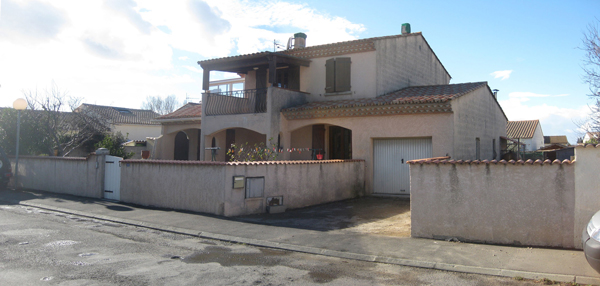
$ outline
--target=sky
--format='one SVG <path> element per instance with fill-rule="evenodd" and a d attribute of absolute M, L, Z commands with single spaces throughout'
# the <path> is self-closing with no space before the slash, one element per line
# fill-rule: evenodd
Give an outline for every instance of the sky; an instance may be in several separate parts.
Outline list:
<path fill-rule="evenodd" d="M 487 81 L 491 89 L 499 89 L 498 100 L 509 120 L 540 120 L 545 135 L 567 135 L 571 143 L 584 134 L 577 128 L 586 120 L 593 102 L 587 95 L 591 92 L 583 79 L 582 67 L 585 54 L 580 48 L 588 25 L 600 25 L 600 1 L 591 0 L 551 1 L 385 1 L 381 0 L 361 1 L 285 1 L 189 0 L 174 1 L 94 0 L 0 0 L 0 106 L 12 106 L 13 101 L 29 91 L 43 92 L 55 87 L 85 103 L 133 108 L 140 108 L 146 97 L 175 95 L 181 103 L 186 99 L 197 102 L 201 96 L 202 70 L 196 61 L 214 58 L 272 50 L 274 40 L 284 45 L 295 32 L 307 33 L 307 46 L 373 37 L 400 34 L 402 23 L 410 23 L 412 32 L 421 32 L 452 77 L 451 83 Z M 227 78 L 232 75 L 211 72 L 211 80 Z"/>

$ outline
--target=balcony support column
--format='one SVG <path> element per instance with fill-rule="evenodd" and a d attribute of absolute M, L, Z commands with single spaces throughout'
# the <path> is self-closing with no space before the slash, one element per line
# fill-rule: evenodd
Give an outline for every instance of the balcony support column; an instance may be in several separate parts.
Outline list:
<path fill-rule="evenodd" d="M 270 55 L 269 57 L 268 55 L 269 71 L 269 80 L 268 78 L 269 87 L 274 86 L 275 86 L 276 80 L 276 69 L 277 57 L 274 55 Z"/>
<path fill-rule="evenodd" d="M 203 72 L 203 82 L 202 89 L 206 92 L 208 92 L 210 88 L 210 70 L 208 69 L 204 69 Z"/>

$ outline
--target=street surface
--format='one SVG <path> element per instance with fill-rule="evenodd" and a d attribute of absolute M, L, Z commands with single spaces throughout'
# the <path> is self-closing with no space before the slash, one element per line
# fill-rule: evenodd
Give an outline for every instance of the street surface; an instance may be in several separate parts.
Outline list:
<path fill-rule="evenodd" d="M 312 285 L 316 284 L 331 285 L 541 285 L 531 280 L 519 281 L 509 278 L 458 273 L 350 260 L 228 243 L 87 218 L 18 205 L 0 205 L 0 285 Z"/>

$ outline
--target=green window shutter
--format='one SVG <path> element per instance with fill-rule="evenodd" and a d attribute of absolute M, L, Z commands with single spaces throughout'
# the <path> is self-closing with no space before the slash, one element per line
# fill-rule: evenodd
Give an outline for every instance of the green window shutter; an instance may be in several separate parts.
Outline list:
<path fill-rule="evenodd" d="M 351 91 L 351 73 L 350 75 L 351 67 L 351 58 L 347 57 L 341 58 L 335 58 L 335 91 L 338 92 Z"/>
<path fill-rule="evenodd" d="M 335 92 L 335 61 L 333 58 L 326 61 L 326 83 L 325 92 L 328 93 Z"/>

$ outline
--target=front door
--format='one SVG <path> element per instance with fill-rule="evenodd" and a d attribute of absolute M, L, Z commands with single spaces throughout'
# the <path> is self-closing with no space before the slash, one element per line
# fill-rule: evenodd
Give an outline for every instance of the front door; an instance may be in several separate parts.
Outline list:
<path fill-rule="evenodd" d="M 179 132 L 178 132 L 175 138 L 174 151 L 174 160 L 189 160 L 189 139 L 186 133 L 182 131 L 181 131 Z"/>
<path fill-rule="evenodd" d="M 121 177 L 120 162 L 123 158 L 107 155 L 105 157 L 105 166 L 104 189 L 104 198 L 114 200 L 120 200 L 120 179 Z"/>
<path fill-rule="evenodd" d="M 374 165 L 373 169 L 374 193 L 396 195 L 410 195 L 410 181 L 409 166 L 406 162 L 411 160 L 427 158 L 431 158 L 432 154 L 432 148 L 431 138 L 403 138 L 373 139 L 373 155 Z"/>

